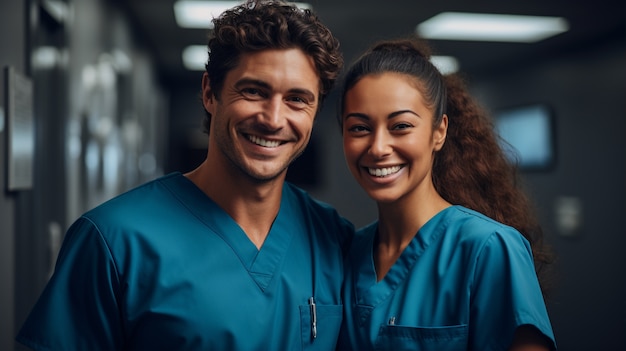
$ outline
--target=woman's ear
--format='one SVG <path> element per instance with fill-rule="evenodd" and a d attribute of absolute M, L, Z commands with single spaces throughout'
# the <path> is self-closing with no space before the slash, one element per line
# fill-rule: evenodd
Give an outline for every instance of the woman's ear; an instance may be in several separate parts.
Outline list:
<path fill-rule="evenodd" d="M 445 113 L 442 117 L 440 124 L 436 127 L 433 133 L 434 149 L 436 151 L 440 151 L 443 146 L 445 142 L 447 134 L 448 121 L 448 117 Z"/>

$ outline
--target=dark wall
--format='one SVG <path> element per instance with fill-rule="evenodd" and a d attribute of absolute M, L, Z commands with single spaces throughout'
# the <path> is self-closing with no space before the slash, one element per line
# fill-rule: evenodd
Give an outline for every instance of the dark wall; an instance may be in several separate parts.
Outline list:
<path fill-rule="evenodd" d="M 200 100 L 202 72 L 197 72 L 197 80 L 189 82 L 188 84 L 174 87 L 171 91 L 170 115 L 169 128 L 169 145 L 165 174 L 174 171 L 187 172 L 192 170 L 200 164 L 206 156 L 206 152 L 208 143 L 207 135 L 202 132 L 202 122 L 204 115 L 204 110 Z"/>
<path fill-rule="evenodd" d="M 2 287 L 0 291 L 0 350 L 11 350 L 13 346 L 14 314 L 15 295 L 14 291 L 15 269 L 14 257 L 15 239 L 14 235 L 15 227 L 16 197 L 20 195 L 10 194 L 5 191 L 6 177 L 6 142 L 7 134 L 5 88 L 5 78 L 4 67 L 11 66 L 23 74 L 25 69 L 25 63 L 27 30 L 25 10 L 25 0 L 0 1 L 0 67 L 1 71 L 0 76 L 0 124 L 0 185 L 2 189 L 0 197 L 0 283 Z"/>
<path fill-rule="evenodd" d="M 33 122 L 34 126 L 33 183 L 31 188 L 17 191 L 6 191 L 6 123 L 0 123 L 0 278 L 0 350 L 23 350 L 13 339 L 49 277 L 64 233 L 71 222 L 84 211 L 138 184 L 162 174 L 167 141 L 168 97 L 160 82 L 153 58 L 122 8 L 108 0 L 55 1 L 62 11 L 47 7 L 48 0 L 0 1 L 0 64 L 3 70 L 0 88 L 0 107 L 5 107 L 4 67 L 9 65 L 33 82 Z"/>

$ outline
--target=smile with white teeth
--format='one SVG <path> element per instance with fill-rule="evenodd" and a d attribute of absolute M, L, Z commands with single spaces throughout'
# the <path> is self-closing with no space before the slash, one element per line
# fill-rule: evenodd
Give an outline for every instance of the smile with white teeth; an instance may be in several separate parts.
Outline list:
<path fill-rule="evenodd" d="M 398 165 L 397 166 L 382 168 L 367 168 L 370 175 L 378 177 L 382 177 L 389 176 L 389 175 L 397 173 L 402 167 Z"/>
<path fill-rule="evenodd" d="M 280 145 L 280 141 L 274 141 L 263 139 L 257 136 L 252 135 L 248 135 L 248 139 L 252 142 L 256 144 L 264 147 L 273 148 L 277 147 Z"/>

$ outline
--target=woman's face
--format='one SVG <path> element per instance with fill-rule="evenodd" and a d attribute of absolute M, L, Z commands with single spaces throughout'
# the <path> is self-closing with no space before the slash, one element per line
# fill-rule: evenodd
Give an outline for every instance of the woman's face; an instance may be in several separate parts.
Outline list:
<path fill-rule="evenodd" d="M 385 73 L 364 77 L 346 93 L 344 101 L 343 124 L 343 143 L 346 160 L 353 175 L 369 196 L 378 202 L 393 202 L 408 196 L 425 194 L 433 188 L 431 174 L 434 156 L 434 152 L 440 150 L 444 143 L 447 127 L 447 119 L 445 115 L 440 125 L 433 129 L 433 110 L 427 104 L 417 86 L 410 76 L 396 73 Z"/>

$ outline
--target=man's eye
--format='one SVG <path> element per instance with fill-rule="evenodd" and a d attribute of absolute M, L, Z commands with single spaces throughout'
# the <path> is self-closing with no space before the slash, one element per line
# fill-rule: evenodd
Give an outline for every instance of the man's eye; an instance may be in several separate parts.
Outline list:
<path fill-rule="evenodd" d="M 241 89 L 241 94 L 245 97 L 249 99 L 254 99 L 254 100 L 263 98 L 264 97 L 264 93 L 261 89 L 253 88 L 245 88 Z"/>
<path fill-rule="evenodd" d="M 291 102 L 300 103 L 307 103 L 309 102 L 305 99 L 299 96 L 293 96 L 287 99 L 287 100 Z"/>
<path fill-rule="evenodd" d="M 244 88 L 243 90 L 242 88 L 242 93 L 246 94 L 247 95 L 259 95 L 260 93 L 260 91 L 258 89 L 254 88 Z"/>

